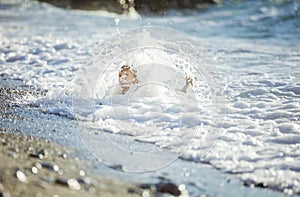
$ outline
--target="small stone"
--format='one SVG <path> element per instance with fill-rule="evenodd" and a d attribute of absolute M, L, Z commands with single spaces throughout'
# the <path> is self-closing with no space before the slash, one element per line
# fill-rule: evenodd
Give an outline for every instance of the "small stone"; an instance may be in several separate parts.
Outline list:
<path fill-rule="evenodd" d="M 283 191 L 283 193 L 290 196 L 294 194 L 292 193 L 294 193 L 292 189 L 286 188 L 284 188 Z"/>
<path fill-rule="evenodd" d="M 30 146 L 26 149 L 29 151 L 33 151 L 35 149 L 31 146 Z"/>
<path fill-rule="evenodd" d="M 38 154 L 42 154 L 44 157 L 47 157 L 49 154 L 48 150 L 44 149 L 40 151 L 39 150 Z"/>
<path fill-rule="evenodd" d="M 178 187 L 178 186 L 173 183 L 159 183 L 157 186 L 157 191 L 159 191 L 161 193 L 167 193 L 175 196 L 179 196 L 181 193 L 181 192 Z"/>
<path fill-rule="evenodd" d="M 255 184 L 255 188 L 256 187 L 266 188 L 268 186 L 267 183 L 263 182 L 261 183 Z"/>
<path fill-rule="evenodd" d="M 53 165 L 54 164 L 44 162 L 44 163 L 41 164 L 43 168 L 48 168 L 46 169 L 51 170 L 57 172 L 59 170 L 59 166 L 55 164 Z"/>
<path fill-rule="evenodd" d="M 120 164 L 115 165 L 109 166 L 113 169 L 122 171 L 123 170 L 123 166 Z"/>
<path fill-rule="evenodd" d="M 16 172 L 16 176 L 18 180 L 22 182 L 27 183 L 27 177 L 26 176 L 22 171 L 18 170 Z"/>
<path fill-rule="evenodd" d="M 2 141 L 2 145 L 5 145 L 3 146 L 8 145 L 7 141 L 4 139 L 0 140 Z"/>
<path fill-rule="evenodd" d="M 71 189 L 76 190 L 80 190 L 80 186 L 79 182 L 75 179 L 69 179 L 65 177 L 58 177 L 55 181 L 55 183 L 60 184 L 66 186 L 67 186 Z"/>
<path fill-rule="evenodd" d="M 145 197 L 150 197 L 150 195 L 149 191 L 143 191 L 142 196 Z"/>
<path fill-rule="evenodd" d="M 85 176 L 85 174 L 86 174 L 84 170 L 80 170 L 79 173 L 80 176 Z"/>
<path fill-rule="evenodd" d="M 34 167 L 31 168 L 31 170 L 33 174 L 37 174 L 38 172 L 38 168 L 34 166 Z"/>
<path fill-rule="evenodd" d="M 67 154 L 65 153 L 63 153 L 59 155 L 61 158 L 66 159 L 67 158 Z"/>
<path fill-rule="evenodd" d="M 42 150 L 35 153 L 31 153 L 30 156 L 36 158 L 43 159 L 48 156 L 49 152 L 48 154 L 48 151 L 45 149 Z"/>
<path fill-rule="evenodd" d="M 59 172 L 59 166 L 58 165 L 54 165 L 53 168 L 53 170 L 57 172 L 58 170 Z"/>
<path fill-rule="evenodd" d="M 44 157 L 44 155 L 36 153 L 31 153 L 30 156 L 36 158 L 43 159 Z"/>
<path fill-rule="evenodd" d="M 181 195 L 182 196 L 189 196 L 188 192 L 185 185 L 184 184 L 180 184 L 178 187 L 179 191 L 180 189 Z"/>
<path fill-rule="evenodd" d="M 75 190 L 80 190 L 80 185 L 76 179 L 68 179 L 67 183 L 68 183 L 69 188 Z"/>

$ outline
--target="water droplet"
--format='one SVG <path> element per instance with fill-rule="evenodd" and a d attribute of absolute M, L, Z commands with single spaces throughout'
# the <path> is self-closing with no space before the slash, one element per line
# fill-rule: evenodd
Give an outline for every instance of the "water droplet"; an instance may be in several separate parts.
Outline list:
<path fill-rule="evenodd" d="M 118 25 L 119 25 L 120 20 L 121 19 L 117 18 L 115 19 L 114 19 L 116 27 Z"/>

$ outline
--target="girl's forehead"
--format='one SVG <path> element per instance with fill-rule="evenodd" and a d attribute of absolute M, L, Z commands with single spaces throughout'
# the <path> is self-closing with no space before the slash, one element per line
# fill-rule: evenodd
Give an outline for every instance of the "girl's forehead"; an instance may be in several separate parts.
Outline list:
<path fill-rule="evenodd" d="M 129 69 L 125 69 L 127 68 L 123 69 L 119 72 L 131 72 L 131 70 Z"/>

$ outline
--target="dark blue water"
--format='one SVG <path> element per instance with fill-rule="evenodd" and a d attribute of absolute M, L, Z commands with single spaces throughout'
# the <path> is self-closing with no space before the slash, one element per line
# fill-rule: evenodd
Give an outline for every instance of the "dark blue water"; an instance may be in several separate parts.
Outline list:
<path fill-rule="evenodd" d="M 121 29 L 126 28 L 126 29 L 144 25 L 158 25 L 169 26 L 197 37 L 216 37 L 214 36 L 247 39 L 270 40 L 274 42 L 284 42 L 292 44 L 298 44 L 300 36 L 300 0 L 279 0 L 269 1 L 265 0 L 233 1 L 224 0 L 222 5 L 218 5 L 199 11 L 176 11 L 174 10 L 168 11 L 166 17 L 149 17 L 142 15 L 138 21 L 115 15 L 115 18 L 121 18 L 117 26 Z M 116 27 L 115 23 L 111 18 L 113 15 L 102 16 L 100 20 L 98 14 L 88 14 L 88 12 L 61 12 L 44 4 L 33 4 L 29 2 L 25 3 L 21 1 L 21 3 L 1 3 L 1 16 L 0 18 L 2 27 L 13 27 L 14 20 L 18 20 L 21 23 L 28 23 L 37 28 L 36 32 L 40 27 L 51 32 L 40 31 L 39 33 L 46 35 L 54 32 L 59 34 L 68 31 L 70 35 L 77 32 L 77 36 L 96 36 L 96 32 L 101 34 L 101 31 L 108 31 L 104 28 Z M 89 20 L 82 20 L 85 15 L 89 15 Z M 17 13 L 6 13 L 12 9 Z M 83 34 L 78 34 L 78 32 L 86 32 Z M 27 13 L 23 13 L 26 9 Z M 31 15 L 34 11 L 34 16 Z"/>
<path fill-rule="evenodd" d="M 192 35 L 199 37 L 207 36 L 208 37 L 215 36 L 222 37 L 237 38 L 253 40 L 266 40 L 274 42 L 284 42 L 292 44 L 298 44 L 300 36 L 300 15 L 299 13 L 300 1 L 295 0 L 285 1 L 266 1 L 262 0 L 236 1 L 228 1 L 224 0 L 222 5 L 211 7 L 201 11 L 169 11 L 165 19 L 157 18 L 154 20 L 146 19 L 147 22 L 151 21 L 155 24 L 160 24 L 164 20 L 164 26 L 168 24 L 179 29 L 180 30 Z"/>
<path fill-rule="evenodd" d="M 199 17 L 200 21 L 202 19 L 209 21 L 213 21 L 216 23 L 216 27 L 211 27 L 211 31 L 215 30 L 215 36 L 222 36 L 235 37 L 249 39 L 260 39 L 273 40 L 275 43 L 275 40 L 286 41 L 291 43 L 299 41 L 299 31 L 300 20 L 299 11 L 300 1 L 277 1 L 259 1 L 255 0 L 253 1 L 224 1 L 223 5 L 219 7 L 210 9 Z"/>

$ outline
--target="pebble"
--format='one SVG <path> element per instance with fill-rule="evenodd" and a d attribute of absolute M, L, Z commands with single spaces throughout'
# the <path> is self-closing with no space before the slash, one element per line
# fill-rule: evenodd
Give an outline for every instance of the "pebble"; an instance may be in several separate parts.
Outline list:
<path fill-rule="evenodd" d="M 38 168 L 34 166 L 34 167 L 31 168 L 31 170 L 33 174 L 37 174 L 38 172 Z"/>
<path fill-rule="evenodd" d="M 28 182 L 27 179 L 26 175 L 20 170 L 17 170 L 16 172 L 16 176 L 19 181 L 26 183 Z"/>
<path fill-rule="evenodd" d="M 79 173 L 80 176 L 85 176 L 86 174 L 84 170 L 80 170 Z"/>
<path fill-rule="evenodd" d="M 32 153 L 31 152 L 30 156 L 36 158 L 43 159 L 44 157 L 42 154 Z"/>
<path fill-rule="evenodd" d="M 2 141 L 2 145 L 5 145 L 3 146 L 8 145 L 7 141 L 4 139 L 0 140 Z"/>
<path fill-rule="evenodd" d="M 80 186 L 79 182 L 75 179 L 71 178 L 69 179 L 65 177 L 61 177 L 63 176 L 59 177 L 55 180 L 55 183 L 60 184 L 66 186 L 67 186 L 71 189 L 76 190 L 80 190 L 81 187 Z"/>
<path fill-rule="evenodd" d="M 49 155 L 49 154 L 48 150 L 44 149 L 41 150 L 37 153 L 40 154 L 41 154 L 45 157 Z"/>
<path fill-rule="evenodd" d="M 43 162 L 42 164 L 41 162 L 42 167 L 47 169 L 53 171 L 57 172 L 59 170 L 59 166 L 55 164 L 54 165 L 50 163 Z"/>
<path fill-rule="evenodd" d="M 142 196 L 145 197 L 150 197 L 150 195 L 149 191 L 143 191 Z"/>
<path fill-rule="evenodd" d="M 167 193 L 175 196 L 179 196 L 181 193 L 181 192 L 178 187 L 178 186 L 173 183 L 161 183 L 157 184 L 157 191 L 161 193 Z"/>
<path fill-rule="evenodd" d="M 49 152 L 48 154 L 48 151 L 45 149 L 42 150 L 35 153 L 31 153 L 30 156 L 36 158 L 43 159 L 48 156 Z"/>
<path fill-rule="evenodd" d="M 30 145 L 27 149 L 27 151 L 33 151 L 35 149 L 31 146 Z"/>
<path fill-rule="evenodd" d="M 60 157 L 66 159 L 67 158 L 67 154 L 65 153 L 63 153 L 59 155 Z"/>
<path fill-rule="evenodd" d="M 183 184 L 182 184 L 178 186 L 179 191 L 180 189 L 181 195 L 180 196 L 184 197 L 189 196 L 189 194 L 187 190 L 185 185 Z"/>
<path fill-rule="evenodd" d="M 74 190 L 80 190 L 80 185 L 76 179 L 68 179 L 67 183 L 68 183 L 69 188 L 70 188 Z"/>
<path fill-rule="evenodd" d="M 109 166 L 113 169 L 122 171 L 123 170 L 123 166 L 119 164 L 115 165 Z"/>

